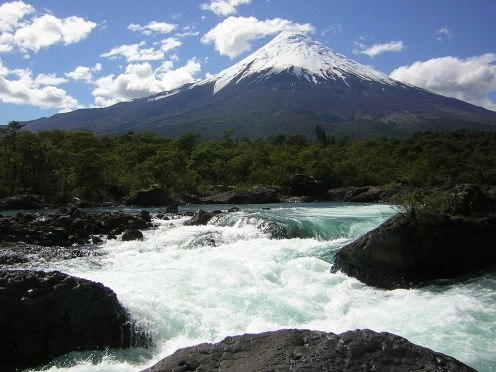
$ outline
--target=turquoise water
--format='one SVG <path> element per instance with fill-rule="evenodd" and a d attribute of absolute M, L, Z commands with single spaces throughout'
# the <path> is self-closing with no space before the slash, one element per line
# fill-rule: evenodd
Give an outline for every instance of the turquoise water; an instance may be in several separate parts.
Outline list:
<path fill-rule="evenodd" d="M 107 241 L 97 249 L 103 255 L 36 265 L 43 269 L 55 269 L 103 283 L 113 289 L 140 325 L 151 332 L 156 345 L 151 349 L 110 350 L 105 352 L 70 353 L 45 368 L 51 371 L 136 371 L 151 365 L 179 348 L 203 342 L 216 342 L 229 335 L 287 328 L 307 328 L 339 333 L 350 329 L 363 328 L 396 333 L 413 342 L 452 356 L 481 371 L 496 371 L 496 275 L 490 274 L 456 284 L 434 285 L 421 289 L 385 291 L 369 287 L 341 273 L 331 274 L 330 269 L 335 252 L 342 246 L 377 226 L 397 211 L 386 205 L 355 205 L 320 203 L 299 205 L 241 206 L 240 212 L 222 215 L 205 226 L 183 226 L 184 218 L 168 221 L 156 219 L 157 229 L 144 232 L 145 240 L 137 242 Z M 284 227 L 291 238 L 273 239 L 261 228 L 274 223 Z M 231 206 L 210 206 L 209 209 L 226 209 Z"/>

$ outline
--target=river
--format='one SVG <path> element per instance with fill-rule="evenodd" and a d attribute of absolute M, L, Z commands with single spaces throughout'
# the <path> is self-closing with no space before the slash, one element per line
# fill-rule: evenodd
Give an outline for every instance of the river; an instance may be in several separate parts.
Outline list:
<path fill-rule="evenodd" d="M 100 282 L 113 289 L 138 323 L 150 332 L 156 345 L 150 349 L 109 350 L 104 352 L 74 352 L 60 358 L 44 368 L 50 371 L 136 371 L 151 365 L 179 348 L 203 342 L 216 342 L 230 335 L 288 328 L 305 328 L 339 333 L 351 329 L 364 328 L 395 333 L 415 343 L 452 356 L 480 371 L 496 371 L 496 275 L 492 273 L 457 283 L 438 282 L 422 289 L 384 291 L 370 287 L 341 273 L 331 274 L 330 269 L 334 255 L 340 247 L 372 229 L 397 212 L 394 208 L 384 205 L 366 205 L 330 203 L 300 204 L 287 204 L 239 206 L 241 211 L 225 214 L 204 226 L 183 226 L 188 217 L 171 220 L 153 219 L 159 227 L 144 232 L 144 241 L 109 240 L 96 248 L 101 255 L 56 262 L 36 263 L 36 269 L 56 270 Z M 273 239 L 259 228 L 270 222 L 277 222 L 299 238 Z M 226 209 L 232 206 L 208 206 L 209 209 Z M 194 206 L 179 211 L 195 210 Z"/>

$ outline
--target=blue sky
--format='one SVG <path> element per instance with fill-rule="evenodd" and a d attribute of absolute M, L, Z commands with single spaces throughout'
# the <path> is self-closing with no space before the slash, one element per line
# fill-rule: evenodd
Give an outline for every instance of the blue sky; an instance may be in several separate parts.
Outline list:
<path fill-rule="evenodd" d="M 12 120 L 28 120 L 78 108 L 99 107 L 172 89 L 218 72 L 236 62 L 267 42 L 281 31 L 290 30 L 307 33 L 313 38 L 350 58 L 400 80 L 491 109 L 496 110 L 496 0 L 374 0 L 140 0 L 32 0 L 0 2 L 0 125 Z"/>

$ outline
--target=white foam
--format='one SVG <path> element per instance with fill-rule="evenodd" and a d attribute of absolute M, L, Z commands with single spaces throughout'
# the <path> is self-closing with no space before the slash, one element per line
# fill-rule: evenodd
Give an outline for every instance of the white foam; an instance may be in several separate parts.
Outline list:
<path fill-rule="evenodd" d="M 102 257 L 99 266 L 94 264 L 95 258 L 81 258 L 57 264 L 58 269 L 104 283 L 116 292 L 120 300 L 143 326 L 151 329 L 158 346 L 151 360 L 129 363 L 118 351 L 95 365 L 82 361 L 71 371 L 134 370 L 145 368 L 179 348 L 206 341 L 215 342 L 229 335 L 291 327 L 337 332 L 358 328 L 369 328 L 379 331 L 389 331 L 406 337 L 411 341 L 456 357 L 480 368 L 482 361 L 493 360 L 493 341 L 496 336 L 496 298 L 493 281 L 485 284 L 479 281 L 455 285 L 442 289 L 434 288 L 388 291 L 376 290 L 342 274 L 330 274 L 330 263 L 320 259 L 323 253 L 337 250 L 350 236 L 329 241 L 314 239 L 273 240 L 248 223 L 225 226 L 182 226 L 183 220 L 161 221 L 158 230 L 144 231 L 145 239 L 140 242 L 108 241 L 102 250 L 108 255 Z M 359 206 L 355 207 L 325 208 L 312 207 L 276 209 L 259 213 L 274 216 L 284 216 L 318 223 L 324 219 L 341 218 L 356 226 L 356 230 L 348 229 L 348 234 L 358 235 L 382 222 L 393 211 L 387 206 Z M 203 244 L 191 244 L 200 241 L 203 235 L 213 240 Z M 259 212 L 252 211 L 235 214 L 240 217 Z"/>

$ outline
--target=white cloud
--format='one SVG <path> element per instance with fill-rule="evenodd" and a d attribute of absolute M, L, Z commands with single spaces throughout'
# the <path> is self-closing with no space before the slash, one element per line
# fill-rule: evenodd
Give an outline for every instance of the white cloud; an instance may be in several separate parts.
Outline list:
<path fill-rule="evenodd" d="M 129 24 L 128 29 L 135 32 L 139 32 L 145 35 L 151 35 L 155 33 L 159 33 L 166 34 L 170 33 L 176 29 L 177 25 L 169 23 L 152 21 L 146 25 L 142 26 L 138 24 Z"/>
<path fill-rule="evenodd" d="M 11 52 L 18 48 L 24 53 L 33 51 L 37 52 L 41 49 L 60 43 L 66 45 L 77 43 L 86 38 L 97 25 L 93 22 L 84 20 L 83 18 L 73 16 L 65 18 L 58 18 L 51 14 L 46 14 L 27 18 L 25 17 L 32 14 L 36 11 L 32 6 L 20 1 L 6 3 L 0 6 L 0 53 L 6 53 Z"/>
<path fill-rule="evenodd" d="M 182 44 L 178 39 L 171 37 L 161 41 L 161 46 L 160 50 L 166 53 L 177 48 L 181 46 Z"/>
<path fill-rule="evenodd" d="M 74 70 L 70 72 L 65 74 L 65 76 L 73 80 L 81 80 L 90 83 L 93 81 L 93 73 L 101 71 L 102 67 L 103 66 L 99 63 L 98 63 L 93 67 L 77 66 Z"/>
<path fill-rule="evenodd" d="M 149 62 L 128 65 L 124 73 L 117 76 L 113 75 L 109 75 L 99 79 L 95 83 L 96 87 L 92 93 L 95 98 L 95 105 L 101 107 L 107 106 L 122 101 L 143 97 L 164 91 L 172 90 L 187 83 L 195 81 L 195 77 L 201 70 L 201 66 L 195 59 L 191 59 L 184 65 L 174 70 L 172 61 L 164 61 L 158 69 L 154 70 Z"/>
<path fill-rule="evenodd" d="M 114 48 L 108 52 L 101 55 L 102 57 L 106 57 L 111 59 L 124 58 L 129 62 L 148 61 L 160 60 L 164 58 L 164 52 L 153 48 L 142 48 L 145 46 L 145 42 L 143 41 L 138 44 L 134 44 L 122 45 L 118 47 Z"/>
<path fill-rule="evenodd" d="M 390 52 L 398 52 L 402 51 L 405 47 L 403 41 L 390 41 L 392 42 L 381 44 L 376 44 L 372 46 L 367 48 L 364 44 L 359 42 L 355 42 L 355 46 L 358 48 L 353 51 L 356 54 L 364 54 L 372 58 L 383 53 Z"/>
<path fill-rule="evenodd" d="M 251 3 L 251 0 L 210 0 L 210 3 L 204 3 L 200 5 L 202 10 L 208 10 L 214 12 L 218 16 L 226 16 L 238 13 L 236 9 L 238 6 Z"/>
<path fill-rule="evenodd" d="M 443 27 L 437 31 L 437 39 L 440 41 L 450 40 L 454 38 L 454 34 L 451 32 L 447 26 L 445 26 Z"/>
<path fill-rule="evenodd" d="M 108 52 L 100 56 L 112 59 L 125 58 L 129 62 L 141 62 L 161 60 L 165 58 L 165 53 L 175 49 L 183 44 L 176 38 L 171 37 L 163 40 L 159 43 L 160 47 L 158 48 L 150 47 L 152 48 L 145 48 L 146 43 L 143 41 L 137 44 L 126 44 L 114 48 Z"/>
<path fill-rule="evenodd" d="M 90 21 L 86 21 L 82 18 L 74 16 L 62 19 L 57 18 L 52 15 L 46 14 L 38 18 L 35 18 L 32 23 L 17 29 L 14 35 L 14 39 L 17 45 L 22 49 L 34 51 L 36 52 L 43 48 L 59 43 L 66 45 L 77 43 L 87 37 L 92 30 L 96 27 L 96 23 Z"/>
<path fill-rule="evenodd" d="M 22 104 L 31 105 L 45 109 L 50 108 L 56 108 L 60 110 L 71 110 L 80 107 L 77 100 L 69 95 L 66 91 L 55 86 L 62 83 L 65 79 L 56 77 L 54 74 L 39 74 L 36 79 L 32 79 L 32 72 L 27 69 L 20 69 L 10 70 L 3 65 L 2 61 L 0 61 L 0 102 L 14 104 Z"/>
<path fill-rule="evenodd" d="M 489 109 L 496 110 L 496 103 L 489 98 L 490 93 L 496 92 L 496 54 L 492 53 L 488 53 L 483 55 L 462 59 L 450 56 L 431 59 L 427 61 L 418 61 L 409 66 L 403 66 L 396 69 L 390 74 L 392 78 L 424 88 L 443 95 L 460 99 L 476 105 L 485 107 Z"/>
<path fill-rule="evenodd" d="M 11 31 L 18 27 L 19 22 L 26 16 L 33 13 L 34 9 L 31 5 L 27 4 L 22 1 L 13 1 L 15 2 L 5 3 L 0 6 L 0 31 Z"/>
<path fill-rule="evenodd" d="M 304 24 L 294 23 L 287 20 L 278 18 L 261 21 L 253 17 L 235 17 L 231 16 L 220 23 L 210 30 L 202 37 L 201 41 L 206 44 L 214 44 L 215 48 L 221 55 L 225 55 L 234 58 L 242 53 L 251 49 L 251 42 L 258 39 L 284 31 L 301 32 L 306 33 L 314 31 L 314 27 L 308 23 Z"/>
<path fill-rule="evenodd" d="M 50 74 L 38 74 L 35 80 L 35 85 L 40 86 L 47 86 L 51 85 L 55 86 L 63 84 L 69 81 L 66 78 L 58 77 L 53 73 Z"/>

